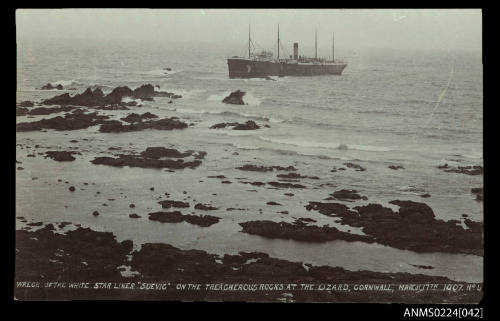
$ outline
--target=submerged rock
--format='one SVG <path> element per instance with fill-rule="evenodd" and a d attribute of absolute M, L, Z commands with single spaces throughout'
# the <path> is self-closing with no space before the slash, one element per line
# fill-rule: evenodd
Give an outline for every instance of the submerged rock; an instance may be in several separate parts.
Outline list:
<path fill-rule="evenodd" d="M 225 97 L 222 101 L 223 103 L 230 104 L 234 104 L 243 105 L 245 104 L 242 98 L 245 94 L 245 92 L 238 90 L 237 91 L 231 92 L 229 96 Z"/>

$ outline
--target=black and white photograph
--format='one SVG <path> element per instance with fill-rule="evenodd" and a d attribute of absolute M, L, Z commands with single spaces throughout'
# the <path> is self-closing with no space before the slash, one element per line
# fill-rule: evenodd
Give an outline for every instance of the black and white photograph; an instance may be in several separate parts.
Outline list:
<path fill-rule="evenodd" d="M 207 9 L 15 9 L 16 72 L 15 249 L 14 301 L 102 300 L 303 303 L 479 304 L 483 298 L 484 265 L 483 58 L 482 9 Z"/>

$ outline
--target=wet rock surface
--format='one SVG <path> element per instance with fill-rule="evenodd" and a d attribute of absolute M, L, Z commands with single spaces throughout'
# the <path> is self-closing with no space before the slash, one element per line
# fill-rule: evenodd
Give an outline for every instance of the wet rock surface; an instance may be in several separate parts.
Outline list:
<path fill-rule="evenodd" d="M 50 83 L 47 83 L 47 84 L 41 87 L 40 89 L 43 90 L 54 90 L 52 89 L 62 90 L 65 88 L 60 84 L 55 85 L 55 86 Z"/>
<path fill-rule="evenodd" d="M 301 283 L 324 284 L 332 283 L 359 284 L 359 279 L 366 283 L 385 284 L 431 283 L 440 284 L 455 284 L 448 278 L 404 273 L 385 273 L 365 271 L 348 271 L 338 267 L 316 266 L 273 258 L 264 253 L 254 252 L 242 252 L 220 256 L 199 250 L 182 250 L 169 244 L 147 243 L 133 252 L 133 241 L 118 242 L 112 233 L 95 231 L 85 228 L 79 228 L 64 234 L 54 233 L 53 227 L 47 226 L 36 231 L 16 230 L 16 268 L 15 282 L 72 280 L 83 282 L 122 282 L 126 284 L 156 282 L 160 280 L 168 280 L 174 283 L 243 283 L 247 284 L 278 283 Z M 135 289 L 104 290 L 69 288 L 17 288 L 15 290 L 15 298 L 21 300 L 115 299 L 209 300 L 270 301 L 279 301 L 287 290 L 265 291 L 174 291 L 139 291 Z M 360 292 L 342 291 L 334 295 L 325 291 L 294 291 L 293 296 L 297 301 L 316 302 L 389 302 L 426 303 L 442 302 L 444 293 L 405 291 L 392 293 L 391 291 L 368 291 Z M 482 296 L 481 292 L 470 292 L 458 293 L 448 292 L 446 298 L 447 302 L 478 302 Z M 124 278 L 120 272 L 125 265 L 129 265 L 138 274 Z"/>
<path fill-rule="evenodd" d="M 355 169 L 357 171 L 364 171 L 367 169 L 365 168 L 360 165 L 353 163 L 344 163 L 342 164 L 346 166 L 346 167 Z"/>
<path fill-rule="evenodd" d="M 480 187 L 482 188 L 472 188 L 471 191 L 472 194 L 476 195 L 476 201 L 483 201 L 484 197 L 484 188 Z"/>
<path fill-rule="evenodd" d="M 178 150 L 161 147 L 149 147 L 139 155 L 131 154 L 123 154 L 115 155 L 118 157 L 97 157 L 93 160 L 91 162 L 96 165 L 105 165 L 119 167 L 127 166 L 131 167 L 154 168 L 160 169 L 161 168 L 177 169 L 190 168 L 195 168 L 202 164 L 201 159 L 203 159 L 206 154 L 206 152 L 187 151 L 183 153 L 178 151 Z M 192 160 L 184 161 L 184 158 L 189 157 L 192 156 Z"/>
<path fill-rule="evenodd" d="M 172 207 L 177 208 L 186 208 L 190 207 L 189 203 L 180 201 L 164 200 L 166 201 L 160 201 L 158 202 L 162 207 L 167 209 Z"/>
<path fill-rule="evenodd" d="M 132 113 L 121 119 L 122 120 L 129 123 L 140 122 L 141 122 L 145 119 L 159 118 L 158 117 L 158 116 L 154 114 L 147 112 L 142 114 Z"/>
<path fill-rule="evenodd" d="M 75 154 L 79 154 L 78 152 L 68 151 L 48 151 L 44 154 L 46 154 L 46 157 L 48 157 L 56 161 L 74 161 L 75 159 L 76 158 L 72 156 Z"/>
<path fill-rule="evenodd" d="M 377 243 L 397 248 L 420 252 L 438 252 L 459 253 L 479 255 L 483 255 L 483 241 L 482 222 L 475 222 L 465 219 L 463 223 L 471 225 L 466 230 L 456 220 L 444 221 L 436 219 L 432 209 L 423 203 L 395 200 L 390 203 L 400 207 L 398 212 L 378 204 L 371 204 L 364 206 L 358 206 L 351 210 L 343 204 L 333 203 L 310 202 L 306 207 L 307 211 L 314 210 L 327 216 L 340 218 L 342 224 L 361 228 L 362 232 Z"/>
<path fill-rule="evenodd" d="M 474 175 L 472 176 L 479 175 L 483 175 L 484 171 L 483 166 L 478 165 L 464 166 L 451 167 L 447 164 L 445 164 L 437 167 L 438 169 L 442 169 L 445 172 L 455 173 L 459 173 L 469 175 Z"/>
<path fill-rule="evenodd" d="M 218 123 L 211 126 L 210 129 L 219 129 L 229 127 L 234 127 L 231 129 L 236 130 L 255 130 L 261 128 L 258 124 L 251 120 L 249 120 L 245 123 L 232 122 L 230 123 Z"/>
<path fill-rule="evenodd" d="M 366 200 L 369 199 L 365 196 L 363 196 L 359 195 L 358 191 L 354 190 L 350 190 L 342 189 L 331 194 L 331 197 L 327 198 L 328 199 L 335 199 L 343 201 Z"/>
<path fill-rule="evenodd" d="M 244 171 L 249 171 L 266 172 L 275 170 L 288 171 L 297 171 L 295 170 L 297 169 L 292 166 L 285 167 L 279 166 L 263 166 L 247 164 L 243 166 L 235 168 Z"/>
<path fill-rule="evenodd" d="M 201 216 L 193 215 L 185 215 L 178 211 L 171 212 L 159 212 L 149 213 L 149 220 L 156 221 L 163 223 L 179 223 L 184 221 L 191 224 L 196 225 L 203 227 L 208 227 L 219 222 L 220 218 L 214 216 L 206 215 Z"/>
<path fill-rule="evenodd" d="M 188 125 L 174 117 L 157 120 L 153 120 L 143 121 L 132 123 L 128 125 L 124 125 L 122 122 L 115 120 L 110 121 L 100 126 L 99 131 L 105 133 L 117 133 L 126 132 L 141 131 L 147 129 L 164 130 L 183 129 L 188 127 Z"/>
<path fill-rule="evenodd" d="M 91 126 L 113 122 L 108 120 L 109 116 L 99 115 L 96 112 L 92 113 L 85 113 L 78 108 L 71 113 L 67 113 L 64 117 L 60 116 L 52 118 L 31 122 L 24 122 L 16 124 L 16 131 L 39 131 L 45 129 L 52 129 L 60 131 L 65 131 L 85 129 Z"/>
<path fill-rule="evenodd" d="M 230 95 L 226 97 L 221 101 L 224 103 L 229 104 L 233 104 L 244 105 L 243 97 L 245 94 L 245 92 L 238 90 L 235 91 L 230 93 Z"/>
<path fill-rule="evenodd" d="M 105 95 L 101 89 L 97 88 L 93 90 L 89 87 L 82 93 L 71 96 L 67 93 L 44 100 L 41 104 L 48 105 L 68 105 L 94 107 L 121 104 L 123 105 L 122 98 L 126 97 L 130 97 L 143 100 L 153 100 L 153 97 L 157 96 L 174 98 L 181 97 L 167 92 L 156 92 L 153 85 L 149 84 L 145 84 L 133 90 L 125 86 L 114 88 L 109 94 Z"/>
<path fill-rule="evenodd" d="M 218 208 L 212 206 L 209 204 L 205 204 L 199 203 L 195 205 L 194 208 L 200 210 L 208 211 L 213 210 L 217 210 Z"/>

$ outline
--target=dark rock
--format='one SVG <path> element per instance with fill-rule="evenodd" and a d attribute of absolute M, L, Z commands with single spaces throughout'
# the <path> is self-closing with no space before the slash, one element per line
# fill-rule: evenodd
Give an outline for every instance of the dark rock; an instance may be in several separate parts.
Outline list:
<path fill-rule="evenodd" d="M 434 267 L 432 266 L 421 265 L 409 264 L 411 265 L 418 268 L 423 269 L 434 269 Z"/>
<path fill-rule="evenodd" d="M 483 201 L 484 197 L 484 189 L 482 188 L 472 188 L 471 191 L 471 193 L 476 195 L 476 201 Z"/>
<path fill-rule="evenodd" d="M 76 154 L 76 152 L 62 151 L 48 151 L 44 154 L 48 155 L 45 157 L 48 157 L 56 161 L 73 161 L 76 159 L 71 155 Z"/>
<path fill-rule="evenodd" d="M 279 182 L 268 182 L 268 184 L 274 187 L 281 188 L 305 188 L 307 187 L 300 184 L 287 183 Z"/>
<path fill-rule="evenodd" d="M 483 175 L 484 171 L 483 167 L 478 165 L 470 166 L 459 166 L 455 168 L 449 168 L 445 163 L 446 167 L 439 166 L 438 168 L 447 168 L 443 170 L 446 172 L 459 173 L 469 175 Z"/>
<path fill-rule="evenodd" d="M 432 196 L 428 193 L 424 193 L 426 194 L 421 194 L 420 197 L 424 198 L 428 198 Z"/>
<path fill-rule="evenodd" d="M 33 107 L 34 105 L 34 103 L 30 101 L 23 101 L 18 105 L 21 107 Z"/>
<path fill-rule="evenodd" d="M 242 98 L 245 94 L 246 93 L 239 90 L 236 91 L 232 92 L 231 92 L 229 96 L 225 97 L 222 101 L 223 103 L 230 104 L 236 104 L 243 105 L 245 104 Z"/>
<path fill-rule="evenodd" d="M 356 190 L 350 190 L 342 189 L 331 194 L 331 196 L 338 200 L 346 201 L 359 200 L 366 200 L 369 199 L 365 196 L 360 196 Z"/>
<path fill-rule="evenodd" d="M 142 291 L 121 289 L 117 290 L 105 290 L 57 288 L 31 288 L 15 287 L 14 297 L 20 300 L 81 300 L 96 299 L 105 300 L 116 299 L 120 297 L 135 300 L 201 301 L 281 301 L 285 293 L 293 293 L 293 299 L 299 302 L 362 302 L 383 303 L 398 302 L 427 304 L 439 302 L 454 303 L 469 303 L 479 302 L 483 295 L 481 291 L 456 292 L 452 291 L 412 291 L 411 296 L 405 291 L 398 291 L 398 284 L 439 284 L 439 288 L 446 284 L 453 285 L 459 283 L 444 277 L 404 273 L 388 273 L 364 271 L 349 271 L 338 267 L 316 266 L 273 258 L 264 253 L 252 252 L 241 252 L 237 254 L 220 256 L 199 250 L 182 250 L 167 244 L 144 243 L 138 250 L 133 251 L 133 244 L 130 240 L 118 242 L 112 233 L 94 231 L 82 228 L 62 234 L 44 228 L 33 232 L 20 230 L 16 231 L 16 267 L 15 282 L 46 280 L 72 280 L 72 282 L 87 282 L 93 280 L 118 284 L 158 284 L 158 280 L 167 280 L 173 284 L 185 283 L 218 284 L 223 283 L 256 285 L 269 284 L 269 280 L 278 285 L 290 283 L 293 275 L 293 283 L 324 284 L 345 284 L 351 288 L 361 280 L 368 284 L 394 284 L 395 291 L 309 291 L 280 289 L 276 288 L 270 291 L 187 291 Z M 124 265 L 130 265 L 132 271 L 137 271 L 139 275 L 131 277 L 123 277 L 119 269 Z M 459 282 L 465 286 L 469 283 Z"/>
<path fill-rule="evenodd" d="M 129 218 L 140 218 L 142 217 L 134 213 L 133 214 L 129 214 Z"/>
<path fill-rule="evenodd" d="M 149 213 L 149 220 L 158 221 L 162 223 L 177 223 L 185 221 L 185 222 L 203 227 L 208 227 L 214 224 L 218 223 L 220 218 L 208 215 L 201 216 L 193 215 L 184 215 L 178 211 L 174 211 L 172 212 L 159 212 Z"/>
<path fill-rule="evenodd" d="M 230 123 L 218 123 L 211 126 L 210 129 L 219 129 L 229 127 L 234 127 L 231 129 L 236 130 L 255 130 L 260 128 L 260 126 L 253 121 L 251 120 L 250 120 L 245 123 L 232 122 Z"/>
<path fill-rule="evenodd" d="M 292 166 L 285 167 L 279 166 L 268 166 L 270 167 L 247 164 L 236 168 L 237 169 L 245 171 L 255 171 L 262 172 L 273 171 L 274 169 L 278 170 L 289 171 L 297 171 L 295 170 L 297 169 Z"/>
<path fill-rule="evenodd" d="M 281 204 L 273 201 L 270 201 L 265 204 L 270 205 L 281 206 Z"/>
<path fill-rule="evenodd" d="M 158 116 L 148 112 L 141 115 L 134 113 L 130 114 L 126 117 L 120 119 L 128 123 L 141 122 L 145 119 L 158 118 Z"/>
<path fill-rule="evenodd" d="M 99 216 L 99 212 L 97 211 L 95 211 L 91 214 L 94 216 Z"/>
<path fill-rule="evenodd" d="M 172 207 L 179 208 L 186 208 L 190 207 L 189 203 L 184 202 L 180 201 L 166 200 L 165 201 L 161 201 L 157 202 L 163 207 L 161 208 L 167 208 L 167 209 Z"/>
<path fill-rule="evenodd" d="M 25 123 L 20 123 L 16 124 L 16 131 L 35 131 L 45 129 L 53 129 L 61 131 L 70 130 L 74 130 L 85 129 L 91 126 L 99 124 L 104 124 L 108 122 L 116 122 L 114 121 L 108 121 L 108 116 L 97 115 L 97 113 L 91 113 L 87 114 L 79 113 L 68 113 L 63 117 L 59 116 L 52 118 L 46 119 L 42 119 L 38 121 Z"/>
<path fill-rule="evenodd" d="M 172 117 L 173 118 L 166 118 L 158 120 L 152 120 L 139 122 L 128 125 L 124 125 L 118 121 L 110 121 L 100 126 L 99 130 L 100 132 L 109 133 L 113 132 L 114 133 L 127 132 L 140 131 L 146 129 L 166 130 L 181 129 L 188 128 L 187 124 Z"/>
<path fill-rule="evenodd" d="M 306 206 L 306 210 L 316 210 L 320 213 L 329 216 L 341 218 L 341 224 L 346 224 L 355 227 L 360 227 L 365 235 L 378 243 L 396 248 L 409 250 L 417 252 L 440 252 L 482 255 L 483 251 L 482 230 L 482 223 L 468 222 L 472 227 L 467 230 L 462 228 L 457 221 L 447 221 L 437 220 L 431 208 L 425 204 L 411 201 L 402 201 L 397 200 L 389 202 L 400 207 L 397 213 L 379 204 L 371 204 L 364 206 L 358 206 L 351 210 L 342 204 L 311 202 Z"/>
<path fill-rule="evenodd" d="M 63 88 L 64 87 L 60 84 L 56 84 L 58 85 L 54 86 L 50 83 L 47 83 L 47 84 L 41 87 L 40 89 L 43 90 L 54 90 L 52 89 L 62 90 Z"/>
<path fill-rule="evenodd" d="M 75 187 L 74 186 L 70 186 L 69 189 L 69 191 L 74 192 L 75 191 Z"/>
<path fill-rule="evenodd" d="M 399 165 L 389 165 L 388 168 L 395 170 L 401 169 L 405 169 L 403 166 Z"/>
<path fill-rule="evenodd" d="M 244 124 L 239 124 L 233 127 L 233 130 L 253 130 L 258 129 L 261 127 L 254 122 L 255 121 L 249 120 Z"/>
<path fill-rule="evenodd" d="M 355 171 L 364 171 L 367 169 L 357 164 L 351 163 L 344 163 L 342 164 L 349 168 L 353 168 L 357 170 Z"/>
<path fill-rule="evenodd" d="M 199 155 L 204 152 L 195 153 L 194 151 L 189 151 L 182 153 L 173 149 L 168 149 L 161 147 L 152 147 L 147 149 L 139 155 L 133 155 L 119 154 L 117 158 L 107 157 L 98 157 L 91 161 L 93 164 L 97 164 L 121 167 L 126 166 L 148 168 L 168 168 L 172 169 L 193 168 L 198 167 L 201 163 Z M 181 157 L 194 156 L 195 159 L 191 161 L 185 161 L 182 159 L 162 159 L 168 155 L 171 156 Z"/>
<path fill-rule="evenodd" d="M 194 208 L 199 210 L 203 210 L 207 211 L 211 210 L 215 210 L 219 209 L 210 205 L 198 203 L 199 204 L 196 204 Z"/>

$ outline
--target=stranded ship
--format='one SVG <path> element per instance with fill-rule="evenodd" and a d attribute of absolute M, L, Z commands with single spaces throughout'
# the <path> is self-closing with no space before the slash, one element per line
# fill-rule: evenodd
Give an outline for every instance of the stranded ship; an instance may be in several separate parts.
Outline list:
<path fill-rule="evenodd" d="M 277 58 L 273 60 L 273 53 L 265 51 L 255 54 L 251 53 L 251 47 L 252 41 L 250 35 L 250 27 L 249 25 L 248 44 L 248 57 L 242 57 L 234 56 L 227 59 L 229 74 L 229 78 L 265 78 L 271 76 L 304 76 L 327 75 L 341 75 L 342 71 L 346 68 L 347 64 L 343 62 L 334 60 L 334 37 L 332 34 L 332 60 L 317 57 L 317 33 L 315 33 L 315 57 L 311 58 L 299 55 L 298 42 L 293 43 L 293 56 L 291 55 L 287 58 L 280 58 L 280 34 L 278 25 L 278 45 Z"/>

